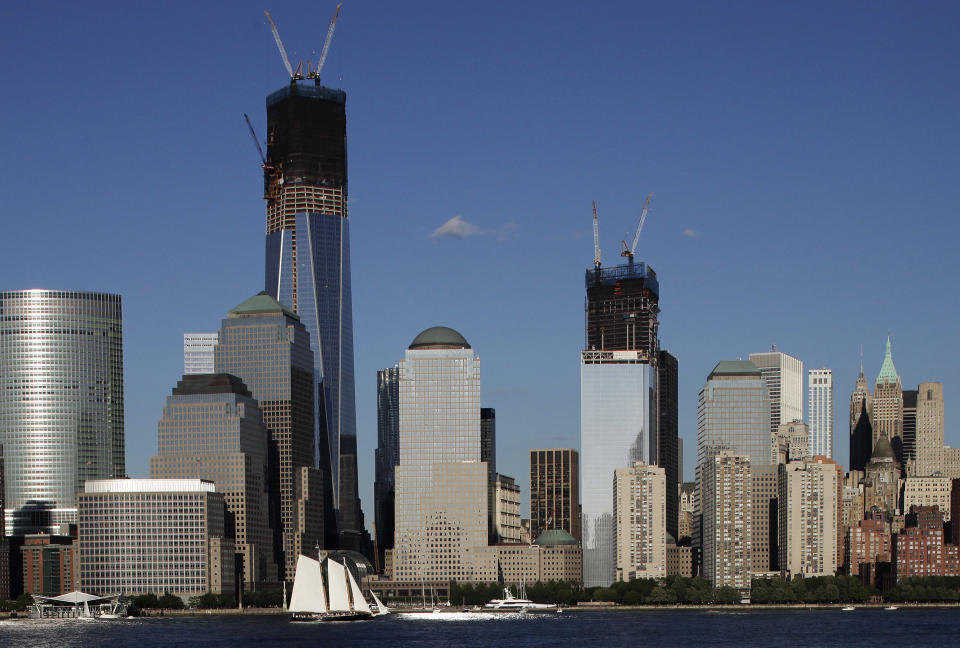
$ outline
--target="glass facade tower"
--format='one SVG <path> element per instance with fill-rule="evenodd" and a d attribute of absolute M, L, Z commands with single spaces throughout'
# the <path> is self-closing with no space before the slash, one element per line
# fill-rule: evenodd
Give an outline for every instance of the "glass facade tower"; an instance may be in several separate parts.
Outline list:
<path fill-rule="evenodd" d="M 766 383 L 759 368 L 749 361 L 725 361 L 719 363 L 709 375 L 706 383 L 700 392 L 698 406 L 698 467 L 722 449 L 734 455 L 749 458 L 750 466 L 756 467 L 772 465 L 771 451 L 772 437 L 769 427 L 771 403 Z"/>
<path fill-rule="evenodd" d="M 331 477 L 331 502 L 340 512 L 339 523 L 343 531 L 359 531 L 362 525 L 357 490 L 353 338 L 347 190 L 345 92 L 321 86 L 293 83 L 267 97 L 267 159 L 264 167 L 267 208 L 265 285 L 267 293 L 295 311 L 310 335 L 318 393 L 316 407 L 318 463 Z M 340 454 L 350 465 L 344 467 Z"/>
<path fill-rule="evenodd" d="M 394 528 L 395 468 L 399 462 L 400 433 L 399 428 L 399 365 L 378 371 L 377 376 L 378 444 L 375 453 L 375 481 L 374 486 L 376 538 L 377 544 L 377 559 L 382 566 L 385 550 L 394 547 Z"/>
<path fill-rule="evenodd" d="M 86 480 L 125 477 L 122 327 L 121 296 L 108 294 L 49 290 L 0 291 L 0 443 L 4 448 L 7 477 L 5 488 L 5 523 L 8 536 L 41 532 L 53 534 L 67 533 L 67 525 L 77 522 L 77 498 Z"/>

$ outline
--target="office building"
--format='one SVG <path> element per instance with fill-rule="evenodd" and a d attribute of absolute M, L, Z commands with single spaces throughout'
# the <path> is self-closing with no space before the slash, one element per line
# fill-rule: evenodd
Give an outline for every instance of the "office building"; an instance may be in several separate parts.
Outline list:
<path fill-rule="evenodd" d="M 481 376 L 479 359 L 461 333 L 446 327 L 433 327 L 422 332 L 413 340 L 399 365 L 400 461 L 395 472 L 395 542 L 393 550 L 393 577 L 400 581 L 452 579 L 462 582 L 485 582 L 496 580 L 496 553 L 488 549 L 488 467 L 481 460 L 480 407 Z"/>
<path fill-rule="evenodd" d="M 44 596 L 60 596 L 77 590 L 79 582 L 79 570 L 77 560 L 77 542 L 75 537 L 43 534 L 27 534 L 23 539 L 23 543 L 20 547 L 23 571 L 23 593 Z"/>
<path fill-rule="evenodd" d="M 892 550 L 889 526 L 878 516 L 874 518 L 860 520 L 848 529 L 846 537 L 844 562 L 848 575 L 855 576 L 859 575 L 866 565 L 874 565 L 880 562 L 890 562 Z"/>
<path fill-rule="evenodd" d="M 78 540 L 80 548 L 80 589 L 87 592 L 139 594 L 171 592 L 185 599 L 209 593 L 235 595 L 234 544 L 225 521 L 227 513 L 223 494 L 216 492 L 213 482 L 196 479 L 88 480 L 78 500 Z"/>
<path fill-rule="evenodd" d="M 944 576 L 944 544 L 942 515 L 938 507 L 912 507 L 907 517 L 904 529 L 898 533 L 892 543 L 892 561 L 897 581 L 913 577 Z"/>
<path fill-rule="evenodd" d="M 279 504 L 270 522 L 276 534 L 274 545 L 281 577 L 291 581 L 298 554 L 304 549 L 323 541 L 326 525 L 300 533 L 301 524 L 298 518 L 304 486 L 302 466 L 316 471 L 314 438 L 314 364 L 307 331 L 295 313 L 265 293 L 259 293 L 231 310 L 222 322 L 215 354 L 216 371 L 238 377 L 258 403 L 264 424 L 270 435 L 272 451 L 269 458 L 270 492 Z M 311 507 L 327 511 L 322 498 L 313 497 Z"/>
<path fill-rule="evenodd" d="M 234 518 L 236 551 L 241 557 L 242 581 L 246 589 L 254 589 L 258 583 L 277 583 L 278 575 L 274 539 L 269 519 L 270 503 L 268 464 L 269 435 L 258 404 L 240 379 L 229 374 L 196 374 L 183 376 L 168 398 L 158 425 L 158 455 L 150 458 L 150 478 L 155 479 L 201 479 L 214 482 L 217 492 L 223 494 L 227 508 Z"/>
<path fill-rule="evenodd" d="M 863 471 L 870 458 L 875 443 L 872 428 L 872 395 L 867 385 L 861 360 L 860 372 L 857 379 L 855 388 L 850 397 L 849 442 L 849 450 L 850 470 Z"/>
<path fill-rule="evenodd" d="M 358 502 L 342 501 L 356 496 L 356 436 L 351 275 L 348 206 L 345 92 L 316 84 L 293 82 L 267 97 L 267 149 L 264 176 L 266 207 L 266 258 L 265 291 L 298 314 L 309 335 L 315 376 L 319 386 L 316 420 L 319 460 L 326 479 L 331 479 L 333 505 L 338 511 L 341 530 L 362 532 Z M 351 452 L 346 460 L 354 465 L 343 466 L 340 446 Z"/>
<path fill-rule="evenodd" d="M 882 437 L 877 443 L 870 460 L 865 467 L 863 480 L 864 492 L 864 514 L 870 516 L 878 512 L 883 513 L 883 521 L 890 522 L 893 517 L 899 514 L 900 484 L 901 467 L 895 456 L 895 452 L 886 437 Z"/>
<path fill-rule="evenodd" d="M 684 482 L 678 487 L 679 495 L 678 532 L 677 540 L 692 537 L 692 528 L 695 510 L 695 482 Z"/>
<path fill-rule="evenodd" d="M 629 264 L 606 268 L 595 267 L 586 271 L 586 297 L 585 306 L 586 326 L 585 349 L 595 351 L 637 351 L 645 362 L 656 365 L 658 361 L 659 344 L 658 340 L 659 286 L 656 274 L 646 263 L 633 263 L 632 256 Z"/>
<path fill-rule="evenodd" d="M 881 438 L 886 438 L 890 443 L 894 451 L 897 461 L 902 466 L 904 461 L 902 432 L 903 420 L 903 400 L 901 380 L 896 371 L 892 358 L 890 338 L 888 336 L 884 359 L 876 381 L 873 397 L 871 422 L 873 433 L 873 441 L 874 446 Z"/>
<path fill-rule="evenodd" d="M 772 439 L 772 463 L 777 465 L 791 461 L 798 461 L 812 455 L 809 445 L 811 434 L 807 425 L 798 421 L 781 424 Z"/>
<path fill-rule="evenodd" d="M 678 362 L 675 356 L 664 350 L 659 351 L 658 376 L 658 418 L 657 465 L 664 467 L 666 478 L 666 490 L 667 532 L 674 538 L 678 537 L 677 521 L 678 515 L 678 486 L 681 481 L 681 456 L 678 423 Z"/>
<path fill-rule="evenodd" d="M 0 292 L 0 442 L 3 446 L 7 479 L 5 485 L 5 523 L 7 536 L 30 533 L 69 534 L 69 526 L 77 521 L 77 496 L 86 480 L 125 477 L 122 323 L 121 297 L 109 294 L 38 289 Z"/>
<path fill-rule="evenodd" d="M 778 503 L 778 470 L 776 465 L 761 465 L 755 467 L 751 466 L 751 559 L 751 573 L 758 577 L 771 575 L 779 571 L 779 526 Z"/>
<path fill-rule="evenodd" d="M 750 361 L 724 361 L 717 364 L 709 376 L 699 395 L 698 412 L 698 465 L 702 465 L 712 453 L 723 450 L 749 459 L 751 466 L 771 465 L 771 436 L 770 419 L 771 402 L 767 390 L 767 383 L 762 377 L 761 371 Z"/>
<path fill-rule="evenodd" d="M 769 352 L 749 354 L 749 359 L 760 371 L 766 385 L 771 404 L 769 427 L 771 433 L 775 432 L 782 423 L 797 420 L 803 420 L 803 361 L 779 351 L 775 347 Z"/>
<path fill-rule="evenodd" d="M 378 444 L 375 453 L 375 473 L 374 492 L 375 508 L 374 519 L 377 548 L 377 566 L 382 567 L 385 550 L 392 548 L 394 544 L 395 467 L 399 464 L 399 365 L 378 371 L 377 378 Z"/>
<path fill-rule="evenodd" d="M 217 343 L 218 333 L 184 333 L 183 338 L 184 364 L 184 375 L 207 374 L 214 374 L 214 349 Z"/>
<path fill-rule="evenodd" d="M 532 544 L 509 544 L 492 547 L 499 565 L 500 581 L 506 585 L 521 585 L 552 581 L 580 583 L 582 579 L 582 555 L 580 546 L 576 539 L 562 529 L 551 529 L 540 535 Z"/>
<path fill-rule="evenodd" d="M 828 458 L 818 457 L 779 465 L 778 486 L 779 528 L 779 562 L 782 575 L 791 577 L 832 576 L 837 571 L 842 550 L 840 521 L 842 470 L 840 466 Z"/>
<path fill-rule="evenodd" d="M 520 488 L 512 477 L 497 474 L 494 489 L 494 504 L 495 512 L 494 517 L 496 521 L 495 532 L 496 543 L 505 544 L 517 544 L 521 542 Z"/>
<path fill-rule="evenodd" d="M 903 436 L 904 457 L 905 469 L 908 475 L 916 476 L 916 461 L 917 403 L 919 390 L 903 390 L 903 426 L 902 430 Z"/>
<path fill-rule="evenodd" d="M 532 537 L 537 539 L 545 530 L 556 529 L 564 530 L 579 541 L 580 536 L 579 471 L 579 454 L 575 449 L 565 448 L 561 449 L 534 449 L 530 451 L 530 524 Z"/>
<path fill-rule="evenodd" d="M 627 581 L 642 578 L 662 578 L 667 575 L 666 490 L 665 467 L 648 465 L 637 461 L 632 468 L 619 469 L 615 471 L 613 486 L 613 507 L 615 524 L 616 580 Z"/>
<path fill-rule="evenodd" d="M 833 458 L 833 424 L 834 414 L 833 407 L 834 403 L 833 378 L 832 369 L 811 369 L 808 373 L 808 410 L 809 432 L 809 450 L 811 455 Z"/>
<path fill-rule="evenodd" d="M 497 528 L 498 522 L 497 517 L 496 482 L 497 478 L 496 465 L 496 414 L 494 408 L 480 408 L 481 460 L 487 465 L 488 475 L 488 525 L 489 543 L 494 544 L 498 543 Z"/>
<path fill-rule="evenodd" d="M 752 513 L 753 509 L 750 461 L 748 457 L 735 455 L 725 449 L 712 454 L 700 464 L 702 526 L 702 575 L 716 588 L 730 586 L 746 595 L 750 592 L 752 569 Z"/>
<path fill-rule="evenodd" d="M 943 459 L 946 453 L 944 449 L 944 401 L 942 384 L 937 382 L 926 382 L 919 385 L 916 402 L 915 417 L 915 473 L 920 477 L 944 472 Z"/>
<path fill-rule="evenodd" d="M 909 511 L 912 506 L 923 507 L 937 506 L 943 517 L 945 522 L 951 522 L 951 502 L 952 480 L 947 476 L 936 476 L 908 477 L 903 481 L 902 498 L 902 510 Z"/>

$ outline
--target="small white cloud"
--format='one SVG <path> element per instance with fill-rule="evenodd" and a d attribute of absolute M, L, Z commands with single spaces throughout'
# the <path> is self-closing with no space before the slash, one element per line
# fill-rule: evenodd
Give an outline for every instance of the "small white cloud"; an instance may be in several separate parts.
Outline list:
<path fill-rule="evenodd" d="M 695 238 L 699 236 L 699 232 L 695 230 L 688 228 L 684 230 L 683 229 L 682 235 L 688 237 Z"/>
<path fill-rule="evenodd" d="M 462 239 L 481 234 L 481 230 L 475 225 L 463 220 L 461 215 L 456 215 L 438 228 L 430 235 L 431 238 L 444 237 L 448 237 Z"/>

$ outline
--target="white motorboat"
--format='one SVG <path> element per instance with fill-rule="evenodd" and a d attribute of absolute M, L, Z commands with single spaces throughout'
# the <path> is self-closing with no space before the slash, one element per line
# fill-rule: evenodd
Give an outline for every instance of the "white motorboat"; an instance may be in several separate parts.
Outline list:
<path fill-rule="evenodd" d="M 504 588 L 504 599 L 493 599 L 484 606 L 483 611 L 503 611 L 520 612 L 553 611 L 557 610 L 557 606 L 553 604 L 536 603 L 526 598 L 518 598 L 513 596 L 509 588 Z"/>

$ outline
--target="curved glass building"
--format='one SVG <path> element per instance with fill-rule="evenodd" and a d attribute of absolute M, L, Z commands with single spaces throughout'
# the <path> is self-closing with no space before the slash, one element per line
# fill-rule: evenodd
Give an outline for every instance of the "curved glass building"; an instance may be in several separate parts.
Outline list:
<path fill-rule="evenodd" d="M 64 533 L 77 521 L 77 496 L 86 480 L 125 477 L 121 296 L 110 294 L 36 289 L 0 292 L 0 441 L 4 448 L 6 474 L 5 493 L 5 523 L 8 536 L 39 532 Z"/>

